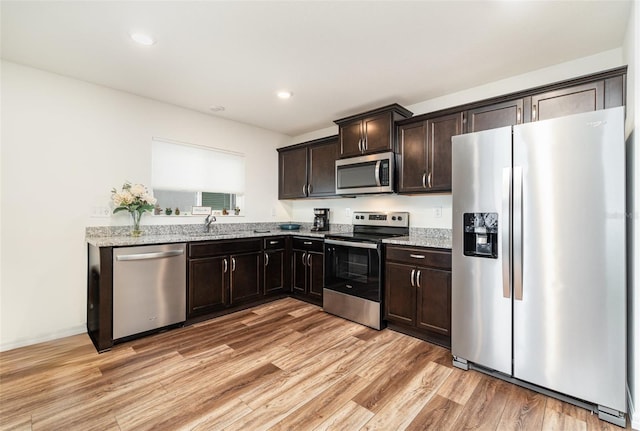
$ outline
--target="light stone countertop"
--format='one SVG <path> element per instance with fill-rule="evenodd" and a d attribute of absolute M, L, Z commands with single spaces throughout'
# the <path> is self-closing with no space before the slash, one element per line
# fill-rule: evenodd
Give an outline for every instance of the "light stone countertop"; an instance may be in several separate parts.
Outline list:
<path fill-rule="evenodd" d="M 383 243 L 388 244 L 392 244 L 406 246 L 411 246 L 435 248 L 450 249 L 452 248 L 452 229 L 432 228 L 410 228 L 410 235 L 408 236 L 391 238 L 383 240 Z"/>
<path fill-rule="evenodd" d="M 201 232 L 161 234 L 144 234 L 139 237 L 133 237 L 129 235 L 97 236 L 86 236 L 87 243 L 98 247 L 150 245 L 156 244 L 207 241 L 231 239 L 256 238 L 278 236 L 295 236 L 314 237 L 323 239 L 326 234 L 337 233 L 341 231 L 314 232 L 307 229 L 301 229 L 297 231 L 274 229 L 270 229 L 269 232 L 257 232 L 251 230 L 228 232 L 217 232 L 207 233 Z"/>
<path fill-rule="evenodd" d="M 316 232 L 310 230 L 312 224 L 302 222 L 300 230 L 294 231 L 280 229 L 277 223 L 247 223 L 243 224 L 229 224 L 212 226 L 212 231 L 208 233 L 203 232 L 203 225 L 169 225 L 147 226 L 143 227 L 144 234 L 139 237 L 132 237 L 128 226 L 87 227 L 86 238 L 87 243 L 99 247 L 114 247 L 189 242 L 280 236 L 298 236 L 313 237 L 321 239 L 326 235 L 350 232 L 353 226 L 344 224 L 333 224 L 330 231 Z M 382 243 L 410 246 L 451 249 L 451 229 L 421 228 L 410 228 L 410 236 L 385 239 Z"/>
<path fill-rule="evenodd" d="M 434 237 L 416 236 L 405 236 L 403 237 L 397 237 L 383 240 L 383 243 L 388 244 L 423 247 L 433 248 L 452 249 L 452 243 L 451 238 Z"/>

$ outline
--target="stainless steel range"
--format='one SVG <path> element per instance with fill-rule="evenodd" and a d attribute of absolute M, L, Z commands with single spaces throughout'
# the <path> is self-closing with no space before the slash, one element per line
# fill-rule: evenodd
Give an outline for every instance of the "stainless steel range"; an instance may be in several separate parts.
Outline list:
<path fill-rule="evenodd" d="M 393 237 L 409 235 L 409 212 L 354 212 L 352 217 L 353 233 L 326 235 L 324 249 L 325 261 L 325 283 L 323 291 L 323 311 L 381 330 L 385 325 L 382 319 L 383 281 L 383 239 Z"/>

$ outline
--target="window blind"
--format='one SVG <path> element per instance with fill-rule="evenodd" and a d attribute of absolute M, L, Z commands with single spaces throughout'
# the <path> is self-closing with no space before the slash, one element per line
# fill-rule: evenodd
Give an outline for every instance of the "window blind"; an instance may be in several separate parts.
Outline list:
<path fill-rule="evenodd" d="M 154 189 L 182 191 L 191 191 L 214 192 L 242 194 L 245 188 L 245 159 L 244 155 L 217 149 L 201 147 L 171 142 L 162 139 L 154 138 L 152 142 L 152 185 Z"/>

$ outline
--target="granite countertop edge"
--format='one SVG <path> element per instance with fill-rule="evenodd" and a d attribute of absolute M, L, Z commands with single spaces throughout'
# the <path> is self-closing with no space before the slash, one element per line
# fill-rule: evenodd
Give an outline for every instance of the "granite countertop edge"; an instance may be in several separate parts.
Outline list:
<path fill-rule="evenodd" d="M 452 242 L 451 238 L 415 236 L 407 236 L 403 237 L 397 237 L 382 240 L 384 244 L 411 246 L 446 249 L 451 250 L 452 246 Z"/>
<path fill-rule="evenodd" d="M 98 247 L 135 246 L 172 243 L 195 242 L 250 238 L 255 238 L 279 236 L 298 236 L 313 237 L 323 239 L 326 234 L 339 233 L 330 231 L 318 232 L 307 230 L 300 230 L 296 231 L 288 230 L 271 230 L 267 232 L 243 231 L 237 231 L 232 233 L 214 234 L 209 234 L 205 233 L 199 234 L 175 234 L 143 235 L 136 237 L 124 235 L 120 236 L 92 237 L 86 236 L 86 243 Z"/>
<path fill-rule="evenodd" d="M 125 227 L 88 227 L 85 238 L 88 244 L 98 247 L 112 247 L 178 243 L 188 243 L 208 241 L 256 238 L 279 236 L 300 236 L 323 239 L 326 235 L 346 233 L 352 230 L 352 225 L 340 224 L 332 225 L 330 231 L 311 231 L 312 223 L 301 223 L 302 227 L 298 230 L 283 230 L 271 223 L 249 223 L 239 226 L 216 227 L 222 229 L 207 233 L 197 230 L 202 228 L 194 225 L 176 226 L 156 226 L 150 227 L 140 237 L 134 237 L 129 234 L 129 230 Z M 383 239 L 383 243 L 408 246 L 447 249 L 452 249 L 451 229 L 423 228 L 411 228 L 408 236 Z"/>

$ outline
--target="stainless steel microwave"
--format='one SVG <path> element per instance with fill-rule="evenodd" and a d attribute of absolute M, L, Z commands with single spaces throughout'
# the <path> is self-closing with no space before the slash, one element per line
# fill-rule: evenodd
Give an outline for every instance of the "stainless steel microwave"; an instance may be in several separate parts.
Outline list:
<path fill-rule="evenodd" d="M 335 163 L 336 175 L 336 194 L 341 195 L 350 195 L 374 193 L 392 193 L 394 190 L 394 175 L 395 157 L 393 152 L 382 153 L 337 160 Z"/>

